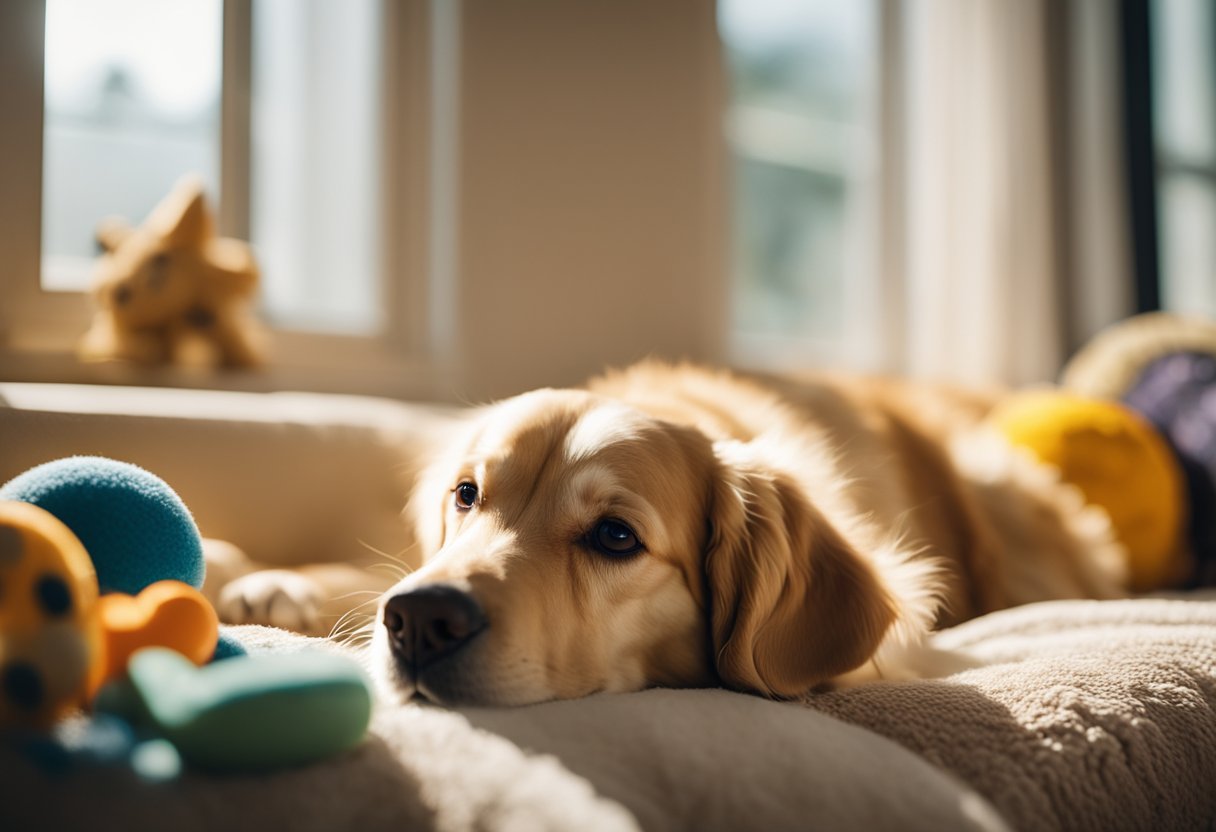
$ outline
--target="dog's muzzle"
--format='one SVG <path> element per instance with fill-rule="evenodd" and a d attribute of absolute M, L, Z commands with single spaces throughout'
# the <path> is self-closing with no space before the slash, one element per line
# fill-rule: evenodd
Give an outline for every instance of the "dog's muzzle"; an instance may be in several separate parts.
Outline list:
<path fill-rule="evenodd" d="M 486 628 L 488 623 L 482 608 L 469 593 L 448 584 L 430 584 L 391 597 L 385 603 L 382 619 L 393 655 L 416 677 L 428 666 L 457 650 Z"/>

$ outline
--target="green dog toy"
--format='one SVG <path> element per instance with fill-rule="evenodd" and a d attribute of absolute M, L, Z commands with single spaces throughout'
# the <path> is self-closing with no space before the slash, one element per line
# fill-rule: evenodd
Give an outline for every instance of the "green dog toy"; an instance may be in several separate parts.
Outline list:
<path fill-rule="evenodd" d="M 186 761 L 202 769 L 226 772 L 272 770 L 315 762 L 357 745 L 366 734 L 372 711 L 372 693 L 361 668 L 353 661 L 342 656 L 318 652 L 240 656 L 199 668 L 176 652 L 163 648 L 144 648 L 130 659 L 127 679 L 105 688 L 96 706 L 142 724 L 168 739 Z"/>

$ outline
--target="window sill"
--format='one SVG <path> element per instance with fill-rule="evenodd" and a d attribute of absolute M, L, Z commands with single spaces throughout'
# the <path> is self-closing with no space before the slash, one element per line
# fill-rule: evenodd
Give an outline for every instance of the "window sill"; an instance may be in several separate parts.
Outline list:
<path fill-rule="evenodd" d="M 207 389 L 253 392 L 300 391 L 367 395 L 409 400 L 433 400 L 445 397 L 437 384 L 438 374 L 427 365 L 392 354 L 383 343 L 369 339 L 308 336 L 306 348 L 292 349 L 291 341 L 304 337 L 288 334 L 276 344 L 265 367 L 235 370 L 198 367 L 160 366 L 147 367 L 124 362 L 84 363 L 68 350 L 0 349 L 0 381 Z"/>

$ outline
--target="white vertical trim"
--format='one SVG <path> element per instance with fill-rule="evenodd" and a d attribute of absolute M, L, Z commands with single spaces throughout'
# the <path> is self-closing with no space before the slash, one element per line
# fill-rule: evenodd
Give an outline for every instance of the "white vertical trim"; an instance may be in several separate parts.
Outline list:
<path fill-rule="evenodd" d="M 704 239 L 702 255 L 703 259 L 701 279 L 704 286 L 701 311 L 700 342 L 692 348 L 691 354 L 709 362 L 721 364 L 727 362 L 732 352 L 732 300 L 734 251 L 733 217 L 730 203 L 732 156 L 726 133 L 726 117 L 729 110 L 730 80 L 717 23 L 717 16 L 701 17 L 702 31 L 698 67 L 703 76 L 704 130 L 709 141 L 705 142 L 703 219 Z"/>
<path fill-rule="evenodd" d="M 869 33 L 872 58 L 861 93 L 866 105 L 865 129 L 856 129 L 845 163 L 846 190 L 842 227 L 845 238 L 842 250 L 841 295 L 844 323 L 834 353 L 843 357 L 832 360 L 838 366 L 865 371 L 886 370 L 893 356 L 902 353 L 893 340 L 901 331 L 887 326 L 892 314 L 892 304 L 899 304 L 903 286 L 893 270 L 899 250 L 894 244 L 902 237 L 901 181 L 902 161 L 898 156 L 899 102 L 897 86 L 900 38 L 893 25 L 899 21 L 895 4 L 878 0 L 873 6 L 873 30 Z"/>
<path fill-rule="evenodd" d="M 432 0 L 382 0 L 384 77 L 382 82 L 383 140 L 380 150 L 383 175 L 380 239 L 383 245 L 381 298 L 385 308 L 382 344 L 392 353 L 413 358 L 420 366 L 430 361 L 433 346 L 430 331 L 432 223 L 432 77 L 434 73 L 432 39 Z"/>
<path fill-rule="evenodd" d="M 41 287 L 42 194 L 45 48 L 45 2 L 41 0 L 21 0 L 17 2 L 0 2 L 0 96 L 4 125 L 0 135 L 0 261 L 0 350 L 19 349 L 45 351 L 73 344 L 87 321 L 88 306 L 78 293 L 48 292 Z"/>
<path fill-rule="evenodd" d="M 1079 347 L 1102 328 L 1134 312 L 1129 216 L 1120 102 L 1119 6 L 1105 0 L 1072 0 L 1063 12 L 1067 16 L 1065 52 L 1069 109 L 1060 128 L 1065 136 L 1062 175 L 1068 194 L 1068 261 L 1071 273 L 1064 276 L 1068 293 L 1070 347 Z"/>
<path fill-rule="evenodd" d="M 252 80 L 252 0 L 224 0 L 223 5 L 221 81 L 220 92 L 221 107 L 218 168 L 219 174 L 218 230 L 221 235 L 249 239 L 250 231 L 251 84 Z"/>
<path fill-rule="evenodd" d="M 906 92 L 907 32 L 902 0 L 880 0 L 878 8 L 878 109 L 876 126 L 878 166 L 876 191 L 878 203 L 875 213 L 878 221 L 876 271 L 871 284 L 877 295 L 873 300 L 878 311 L 874 334 L 881 354 L 875 368 L 890 373 L 901 373 L 907 370 L 907 225 L 905 100 Z"/>
<path fill-rule="evenodd" d="M 1047 21 L 1051 0 L 973 3 L 968 0 L 926 0 L 908 7 L 911 26 L 907 120 L 908 148 L 908 356 L 912 373 L 967 382 L 1039 382 L 1055 377 L 1063 360 L 1063 344 L 1057 295 L 1061 210 L 1056 196 L 1051 113 L 1058 80 L 1050 75 Z"/>
<path fill-rule="evenodd" d="M 429 215 L 429 240 L 427 352 L 437 372 L 448 377 L 464 365 L 458 329 L 457 311 L 460 283 L 459 212 L 461 128 L 461 25 L 463 10 L 462 0 L 430 0 L 430 30 L 431 40 L 429 170 L 428 191 Z"/>
<path fill-rule="evenodd" d="M 0 292 L 4 301 L 0 305 L 0 343 L 14 338 L 17 325 L 28 307 L 41 293 L 39 284 L 41 249 L 41 194 L 45 2 L 0 2 L 0 79 L 0 110 L 3 114 L 4 126 L 0 133 L 0 232 Z"/>

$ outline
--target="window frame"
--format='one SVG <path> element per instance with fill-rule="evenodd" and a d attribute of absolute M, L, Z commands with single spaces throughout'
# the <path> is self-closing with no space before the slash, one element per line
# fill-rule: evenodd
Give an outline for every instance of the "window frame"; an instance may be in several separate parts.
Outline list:
<path fill-rule="evenodd" d="M 726 357 L 733 365 L 766 372 L 803 372 L 809 367 L 841 367 L 874 372 L 897 372 L 903 369 L 901 345 L 905 338 L 904 294 L 903 109 L 905 99 L 902 68 L 906 47 L 902 0 L 875 0 L 873 92 L 869 117 L 874 126 L 871 157 L 854 163 L 867 167 L 864 186 L 852 201 L 845 228 L 855 230 L 857 216 L 864 216 L 865 240 L 844 253 L 857 261 L 843 274 L 841 337 L 817 337 L 813 334 L 781 335 L 751 333 L 729 328 Z"/>
<path fill-rule="evenodd" d="M 486 400 L 535 387 L 579 384 L 594 373 L 651 355 L 717 364 L 726 360 L 726 158 L 721 119 L 724 85 L 713 3 L 655 4 L 648 0 L 574 6 L 560 2 L 466 3 L 461 0 L 385 0 L 386 65 L 383 178 L 385 334 L 373 338 L 275 332 L 271 364 L 259 372 L 210 372 L 77 363 L 71 348 L 84 329 L 89 307 L 80 296 L 52 296 L 39 288 L 43 0 L 0 5 L 0 61 L 11 81 L 0 93 L 20 134 L 0 136 L 0 170 L 21 172 L 21 190 L 0 195 L 0 213 L 15 221 L 0 229 L 0 248 L 12 252 L 9 271 L 0 274 L 0 378 L 16 381 L 111 383 L 260 390 L 303 389 L 465 402 Z"/>
<path fill-rule="evenodd" d="M 1182 54 L 1195 59 L 1194 42 L 1170 53 L 1168 36 L 1189 21 L 1188 36 L 1211 42 L 1216 13 L 1209 9 L 1206 27 L 1187 20 L 1186 9 L 1166 0 L 1139 0 L 1125 4 L 1124 39 L 1137 39 L 1137 62 L 1129 70 L 1139 83 L 1128 88 L 1129 107 L 1139 107 L 1141 120 L 1126 125 L 1129 135 L 1128 165 L 1152 202 L 1136 217 L 1135 238 L 1146 249 L 1146 262 L 1136 261 L 1138 311 L 1166 311 L 1205 316 L 1216 314 L 1216 291 L 1203 290 L 1203 269 L 1186 265 L 1194 239 L 1179 231 L 1178 188 L 1203 192 L 1209 213 L 1216 198 L 1216 155 L 1210 126 L 1205 147 L 1179 146 L 1174 98 L 1170 83 L 1183 68 L 1174 63 Z M 1198 99 L 1190 102 L 1192 110 L 1210 116 L 1216 105 L 1216 52 L 1209 47 L 1198 60 L 1202 67 L 1187 67 L 1202 72 Z M 1211 245 L 1203 262 L 1210 267 Z"/>
<path fill-rule="evenodd" d="M 378 334 L 343 335 L 274 328 L 272 364 L 255 374 L 165 367 L 146 368 L 113 364 L 81 364 L 72 351 L 92 315 L 85 293 L 42 288 L 41 187 L 44 110 L 45 0 L 0 4 L 0 65 L 12 82 L 0 89 L 7 125 L 0 143 L 0 180 L 11 184 L 0 204 L 0 248 L 9 266 L 0 277 L 0 376 L 8 380 L 178 386 L 265 391 L 293 387 L 341 392 L 376 392 L 403 397 L 429 397 L 440 370 L 433 359 L 436 336 L 427 313 L 436 252 L 435 228 L 445 218 L 433 214 L 430 195 L 437 175 L 430 153 L 435 141 L 450 141 L 451 118 L 434 112 L 435 93 L 450 85 L 456 60 L 458 8 L 441 0 L 381 1 L 384 86 L 381 93 L 383 187 L 379 208 L 383 232 L 379 289 L 386 322 Z M 252 0 L 224 0 L 220 143 L 220 203 L 217 220 L 222 234 L 248 239 L 250 220 L 250 121 L 252 34 Z"/>

